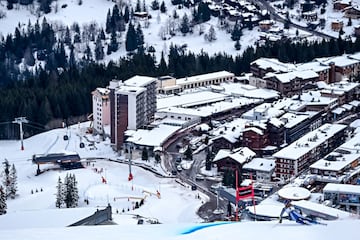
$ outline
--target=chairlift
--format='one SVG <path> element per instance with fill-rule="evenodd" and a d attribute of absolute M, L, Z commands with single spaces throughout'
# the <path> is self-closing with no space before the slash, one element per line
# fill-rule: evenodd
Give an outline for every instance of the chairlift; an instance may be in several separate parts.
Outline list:
<path fill-rule="evenodd" d="M 64 135 L 63 138 L 66 142 L 69 138 L 68 135 Z"/>
<path fill-rule="evenodd" d="M 84 148 L 85 146 L 86 145 L 82 142 L 80 142 L 80 148 Z"/>

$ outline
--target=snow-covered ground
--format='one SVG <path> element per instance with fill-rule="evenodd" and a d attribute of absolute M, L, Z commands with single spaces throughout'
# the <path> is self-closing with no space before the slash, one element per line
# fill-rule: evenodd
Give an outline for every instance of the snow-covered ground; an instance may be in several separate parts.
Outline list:
<path fill-rule="evenodd" d="M 284 221 L 281 225 L 276 222 L 250 222 L 232 223 L 228 222 L 204 223 L 196 214 L 198 207 L 208 198 L 200 193 L 201 200 L 196 198 L 198 192 L 176 183 L 174 177 L 160 178 L 151 173 L 135 166 L 132 167 L 133 181 L 128 182 L 129 169 L 128 165 L 102 159 L 96 160 L 89 165 L 85 164 L 85 168 L 67 171 L 57 169 L 49 170 L 35 177 L 36 165 L 32 163 L 31 158 L 33 154 L 64 152 L 62 151 L 78 152 L 82 158 L 96 157 L 101 158 L 123 159 L 123 157 L 112 151 L 108 140 L 101 142 L 88 136 L 83 135 L 88 123 L 72 126 L 68 129 L 59 128 L 24 140 L 24 151 L 20 150 L 20 141 L 0 141 L 0 147 L 1 157 L 15 165 L 18 175 L 18 196 L 14 199 L 8 199 L 8 213 L 0 216 L 0 238 L 5 240 L 36 239 L 46 239 L 50 237 L 54 240 L 67 238 L 74 239 L 210 239 L 225 239 L 236 236 L 243 238 L 270 239 L 301 239 L 334 239 L 343 238 L 352 239 L 360 223 L 359 218 L 351 217 L 336 221 L 329 221 L 327 226 L 302 226 L 289 221 Z M 59 209 L 55 207 L 55 198 L 57 181 L 60 176 L 63 180 L 67 173 L 75 174 L 78 184 L 80 200 L 78 209 Z M 114 221 L 117 225 L 109 226 L 65 227 L 93 213 L 98 209 L 102 209 L 110 203 L 112 207 Z M 140 215 L 146 218 L 157 219 L 162 225 L 137 225 L 137 220 L 133 215 Z M 162 166 L 150 161 L 149 164 L 160 173 L 167 174 Z M 139 198 L 145 198 L 145 204 L 137 209 L 133 210 L 134 204 Z M 273 208 L 274 200 L 269 199 L 263 207 Z M 95 140 L 95 148 L 89 145 L 88 139 Z M 85 142 L 85 148 L 79 148 L 79 142 Z M 69 141 L 62 140 L 65 134 L 69 136 Z M 142 163 L 141 159 L 134 159 L 134 163 Z M 160 191 L 160 199 L 155 195 L 156 191 Z M 102 177 L 106 178 L 107 183 L 102 183 Z M 84 199 L 89 199 L 89 205 L 85 204 Z M 40 166 L 43 170 L 52 166 Z"/>

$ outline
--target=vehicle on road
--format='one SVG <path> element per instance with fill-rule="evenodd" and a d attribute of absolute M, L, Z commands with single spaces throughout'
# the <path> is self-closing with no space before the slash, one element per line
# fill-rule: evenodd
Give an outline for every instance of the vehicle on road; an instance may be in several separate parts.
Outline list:
<path fill-rule="evenodd" d="M 176 166 L 177 170 L 177 171 L 181 172 L 182 171 L 182 167 L 179 165 Z"/>

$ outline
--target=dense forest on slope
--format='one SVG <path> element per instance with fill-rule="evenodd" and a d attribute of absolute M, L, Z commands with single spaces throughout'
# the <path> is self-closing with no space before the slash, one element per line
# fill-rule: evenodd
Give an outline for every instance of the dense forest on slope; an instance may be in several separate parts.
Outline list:
<path fill-rule="evenodd" d="M 62 121 L 73 123 L 85 120 L 92 110 L 91 93 L 96 87 L 106 87 L 111 79 L 115 78 L 125 80 L 135 75 L 143 75 L 156 77 L 166 75 L 171 75 L 175 77 L 182 77 L 222 70 L 226 70 L 240 75 L 249 71 L 251 62 L 260 57 L 272 57 L 284 62 L 298 63 L 310 61 L 317 57 L 333 56 L 360 51 L 360 38 L 353 42 L 350 38 L 344 39 L 340 38 L 315 42 L 283 40 L 276 42 L 268 42 L 264 45 L 258 45 L 246 49 L 242 54 L 235 57 L 222 52 L 210 56 L 205 51 L 195 55 L 184 46 L 171 45 L 167 56 L 161 55 L 161 59 L 155 59 L 155 54 L 150 44 L 145 49 L 141 25 L 133 25 L 130 14 L 133 10 L 124 5 L 121 9 L 114 5 L 113 9 L 108 11 L 106 22 L 106 29 L 101 29 L 95 24 L 91 24 L 81 29 L 76 22 L 71 27 L 49 24 L 44 16 L 41 22 L 29 23 L 24 27 L 15 29 L 14 34 L 10 34 L 0 40 L 0 108 L 3 112 L 0 116 L 0 138 L 16 138 L 18 133 L 18 126 L 11 122 L 17 117 L 26 117 L 30 122 L 24 126 L 25 136 L 31 135 L 49 128 L 60 127 Z M 116 36 L 127 29 L 125 44 L 128 55 L 116 60 L 105 63 L 101 61 L 107 53 L 116 52 L 119 43 Z M 200 22 L 209 20 L 205 16 L 208 10 L 205 5 L 200 5 L 193 18 Z M 232 35 L 241 45 L 241 39 L 236 38 L 239 34 L 235 25 Z M 182 31 L 189 29 L 182 24 Z M 80 55 L 78 49 L 82 50 Z"/>

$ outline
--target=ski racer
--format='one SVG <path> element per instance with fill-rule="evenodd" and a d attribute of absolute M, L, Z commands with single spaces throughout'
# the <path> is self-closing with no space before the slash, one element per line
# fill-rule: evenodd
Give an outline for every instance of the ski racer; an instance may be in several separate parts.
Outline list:
<path fill-rule="evenodd" d="M 281 212 L 280 216 L 279 223 L 282 223 L 282 217 L 285 212 L 288 214 L 290 220 L 295 221 L 298 223 L 305 224 L 314 223 L 318 223 L 312 219 L 306 217 L 302 215 L 301 214 L 300 212 L 293 207 L 290 200 L 285 200 L 284 205 L 285 203 L 285 205 Z"/>

